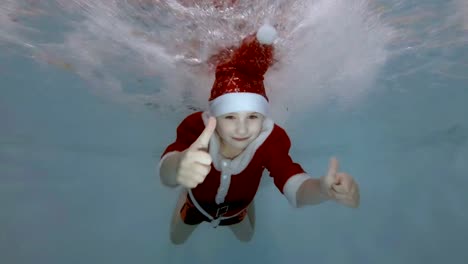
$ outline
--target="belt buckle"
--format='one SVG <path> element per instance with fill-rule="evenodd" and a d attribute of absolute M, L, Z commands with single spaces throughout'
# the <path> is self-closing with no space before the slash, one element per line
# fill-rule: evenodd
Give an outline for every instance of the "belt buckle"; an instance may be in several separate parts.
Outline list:
<path fill-rule="evenodd" d="M 227 205 L 222 207 L 221 207 L 217 209 L 216 218 L 220 217 L 226 214 L 228 211 L 229 206 Z"/>

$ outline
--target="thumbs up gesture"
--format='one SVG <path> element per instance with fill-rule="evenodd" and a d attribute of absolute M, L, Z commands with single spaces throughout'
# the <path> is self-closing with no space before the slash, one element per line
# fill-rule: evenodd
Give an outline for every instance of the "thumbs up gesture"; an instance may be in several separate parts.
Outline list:
<path fill-rule="evenodd" d="M 203 182 L 211 169 L 212 158 L 208 152 L 208 146 L 210 139 L 214 132 L 216 127 L 216 119 L 211 116 L 204 130 L 194 143 L 182 153 L 177 170 L 176 179 L 177 183 L 187 188 L 194 188 Z"/>
<path fill-rule="evenodd" d="M 329 169 L 327 174 L 323 180 L 325 192 L 331 199 L 335 200 L 340 203 L 349 207 L 356 208 L 359 206 L 360 201 L 360 197 L 359 188 L 357 184 L 351 176 L 346 173 L 339 172 L 339 166 L 337 158 L 332 158 L 329 165 Z"/>

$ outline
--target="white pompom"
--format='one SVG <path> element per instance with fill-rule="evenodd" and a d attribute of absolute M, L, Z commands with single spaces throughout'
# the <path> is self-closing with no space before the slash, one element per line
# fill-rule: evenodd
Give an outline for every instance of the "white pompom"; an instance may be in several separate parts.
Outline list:
<path fill-rule="evenodd" d="M 273 43 L 277 36 L 277 32 L 275 28 L 268 24 L 265 24 L 261 26 L 257 32 L 256 36 L 258 41 L 263 44 L 267 44 L 268 45 Z"/>

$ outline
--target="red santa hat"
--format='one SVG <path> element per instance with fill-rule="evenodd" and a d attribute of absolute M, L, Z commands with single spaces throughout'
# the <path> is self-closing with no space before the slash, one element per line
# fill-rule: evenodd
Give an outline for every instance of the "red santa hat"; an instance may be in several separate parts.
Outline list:
<path fill-rule="evenodd" d="M 258 112 L 264 115 L 268 115 L 268 100 L 263 82 L 264 76 L 268 69 L 273 63 L 273 48 L 272 44 L 277 34 L 276 30 L 272 27 L 268 25 L 263 25 L 256 33 L 248 36 L 243 40 L 240 46 L 224 59 L 219 62 L 216 68 L 215 80 L 211 92 L 209 103 L 210 111 L 213 116 L 218 116 L 233 112 L 244 111 Z"/>

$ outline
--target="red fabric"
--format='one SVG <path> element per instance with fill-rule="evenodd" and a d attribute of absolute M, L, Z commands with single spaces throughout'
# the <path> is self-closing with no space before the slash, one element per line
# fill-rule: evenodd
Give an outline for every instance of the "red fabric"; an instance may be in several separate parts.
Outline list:
<path fill-rule="evenodd" d="M 190 199 L 190 198 L 187 194 L 186 200 L 179 213 L 181 218 L 185 224 L 192 225 L 196 225 L 201 223 L 205 221 L 207 222 L 211 221 L 197 209 Z M 219 224 L 220 226 L 224 226 L 231 225 L 239 223 L 244 219 L 247 214 L 247 208 L 241 209 L 237 208 L 230 208 L 224 216 L 230 216 L 235 215 L 231 212 L 238 212 L 242 210 L 242 212 L 230 218 L 221 220 Z M 208 210 L 205 204 L 204 210 Z M 216 209 L 210 209 L 215 211 Z"/>
<path fill-rule="evenodd" d="M 192 190 L 194 197 L 203 207 L 212 208 L 220 207 L 226 204 L 240 209 L 229 212 L 232 215 L 246 207 L 254 198 L 258 189 L 263 171 L 267 169 L 270 173 L 278 190 L 282 193 L 285 184 L 289 178 L 297 174 L 305 173 L 302 167 L 291 159 L 289 152 L 291 145 L 290 139 L 284 130 L 276 124 L 272 132 L 261 146 L 257 150 L 249 164 L 240 174 L 232 175 L 231 182 L 224 204 L 216 205 L 215 200 L 217 190 L 220 184 L 220 172 L 215 169 L 213 165 L 211 170 L 204 182 Z M 167 147 L 162 156 L 171 151 L 182 151 L 189 147 L 198 137 L 205 128 L 200 111 L 185 118 L 177 129 L 177 136 L 175 141 Z M 216 214 L 215 210 L 207 211 L 212 215 Z"/>
<path fill-rule="evenodd" d="M 255 35 L 250 35 L 244 39 L 240 47 L 235 50 L 227 50 L 223 51 L 216 57 L 219 61 L 216 71 L 216 77 L 211 92 L 210 101 L 224 94 L 228 93 L 247 92 L 260 94 L 268 100 L 263 82 L 264 75 L 273 62 L 273 46 L 259 43 Z"/>

